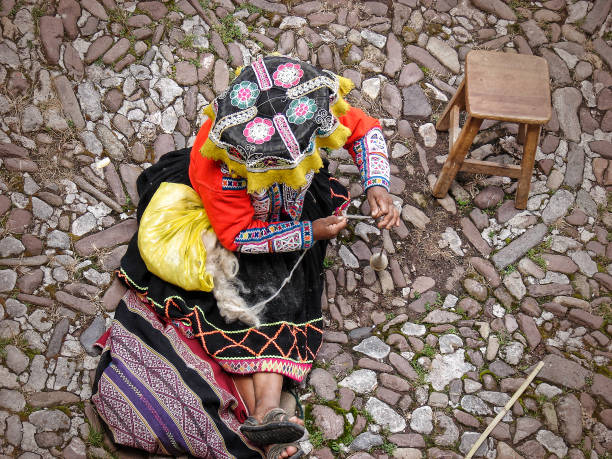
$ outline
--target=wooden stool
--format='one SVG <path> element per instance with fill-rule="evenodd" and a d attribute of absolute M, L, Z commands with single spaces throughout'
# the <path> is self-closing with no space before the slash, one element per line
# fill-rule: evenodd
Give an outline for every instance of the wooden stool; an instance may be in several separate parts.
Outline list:
<path fill-rule="evenodd" d="M 433 195 L 438 198 L 444 198 L 458 171 L 462 171 L 509 177 L 518 179 L 518 186 L 515 199 L 515 208 L 525 209 L 529 193 L 532 173 L 541 126 L 551 119 L 551 105 L 548 64 L 546 60 L 540 57 L 528 55 L 483 51 L 478 50 L 467 53 L 465 68 L 465 76 L 459 88 L 448 104 L 436 127 L 440 131 L 449 130 L 449 153 L 438 179 L 433 189 Z M 523 154 L 521 165 L 503 165 L 492 162 L 469 159 L 464 159 L 484 119 L 488 119 L 519 123 L 518 142 L 523 144 Z M 464 127 L 459 131 L 459 111 L 464 108 L 468 114 Z"/>

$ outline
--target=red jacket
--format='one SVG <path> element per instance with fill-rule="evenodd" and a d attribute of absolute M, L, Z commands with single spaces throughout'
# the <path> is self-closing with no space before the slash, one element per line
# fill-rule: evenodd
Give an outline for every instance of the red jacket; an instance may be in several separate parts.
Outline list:
<path fill-rule="evenodd" d="M 311 222 L 300 222 L 301 206 L 297 198 L 293 207 L 281 202 L 280 185 L 273 185 L 266 193 L 259 195 L 248 194 L 246 188 L 246 179 L 232 176 L 223 162 L 203 157 L 200 150 L 207 138 L 212 124 L 210 119 L 204 123 L 197 136 L 191 151 L 189 174 L 192 185 L 201 198 L 213 228 L 221 244 L 229 250 L 255 253 L 298 250 L 310 247 L 313 242 Z M 378 121 L 357 108 L 351 107 L 344 116 L 339 118 L 340 122 L 349 128 L 352 133 L 345 146 L 361 170 L 362 180 L 366 189 L 374 185 L 385 186 L 388 190 L 389 170 L 386 146 Z M 279 205 L 283 208 L 284 212 L 279 212 Z"/>

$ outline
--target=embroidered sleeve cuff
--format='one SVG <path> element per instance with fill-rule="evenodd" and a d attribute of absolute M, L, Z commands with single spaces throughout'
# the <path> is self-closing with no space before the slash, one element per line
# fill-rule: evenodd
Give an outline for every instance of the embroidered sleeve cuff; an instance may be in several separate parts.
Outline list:
<path fill-rule="evenodd" d="M 284 222 L 272 223 L 267 226 L 243 230 L 237 236 L 235 240 L 237 247 L 237 251 L 244 253 L 262 253 L 295 251 L 310 248 L 314 242 L 312 228 L 312 223 L 308 221 L 300 222 Z"/>
<path fill-rule="evenodd" d="M 363 187 L 364 187 L 364 191 L 374 186 L 381 186 L 385 188 L 388 192 L 390 190 L 390 186 L 389 181 L 387 178 L 374 176 L 375 177 L 370 177 L 365 180 Z"/>
<path fill-rule="evenodd" d="M 390 171 L 386 142 L 380 128 L 373 128 L 368 131 L 365 136 L 355 142 L 353 148 L 356 163 L 360 171 L 363 185 L 365 190 L 373 186 L 382 186 L 389 191 Z"/>

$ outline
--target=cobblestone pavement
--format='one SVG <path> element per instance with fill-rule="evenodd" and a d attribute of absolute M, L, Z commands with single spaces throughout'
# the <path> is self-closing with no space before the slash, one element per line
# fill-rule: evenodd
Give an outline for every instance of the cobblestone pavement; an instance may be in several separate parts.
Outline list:
<path fill-rule="evenodd" d="M 539 360 L 546 367 L 477 453 L 492 458 L 609 458 L 612 451 L 611 307 L 612 275 L 612 209 L 608 192 L 612 183 L 612 63 L 611 0 L 584 1 L 470 0 L 353 1 L 177 0 L 139 2 L 114 0 L 0 0 L 0 294 L 0 453 L 5 457 L 143 457 L 138 453 L 119 450 L 103 435 L 90 401 L 92 377 L 98 358 L 91 346 L 110 322 L 123 289 L 112 275 L 135 228 L 136 176 L 166 152 L 190 145 L 202 120 L 201 109 L 227 86 L 234 68 L 272 51 L 293 55 L 351 78 L 357 85 L 349 100 L 382 119 L 392 158 L 392 191 L 402 209 L 403 225 L 389 234 L 361 222 L 329 248 L 324 304 L 327 331 L 317 364 L 301 391 L 311 438 L 303 444 L 316 457 L 386 458 L 461 457 Z M 445 155 L 447 134 L 436 133 L 432 126 L 460 82 L 466 53 L 474 47 L 541 55 L 549 62 L 555 115 L 543 130 L 527 211 L 519 212 L 512 205 L 516 185 L 507 178 L 462 176 L 445 199 L 435 201 L 427 190 Z M 485 122 L 473 157 L 512 164 L 519 157 L 515 126 Z M 351 188 L 356 211 L 368 212 L 355 168 L 345 150 L 329 152 L 332 167 Z M 390 255 L 390 269 L 376 274 L 367 264 L 371 253 L 382 246 Z"/>

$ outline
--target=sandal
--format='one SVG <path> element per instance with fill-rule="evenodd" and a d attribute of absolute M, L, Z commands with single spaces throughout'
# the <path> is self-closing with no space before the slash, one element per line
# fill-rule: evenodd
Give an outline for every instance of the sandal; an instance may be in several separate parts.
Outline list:
<path fill-rule="evenodd" d="M 280 456 L 288 446 L 293 446 L 297 448 L 297 452 L 292 455 L 287 459 L 297 459 L 303 457 L 304 453 L 302 449 L 295 443 L 286 443 L 282 444 L 276 444 L 269 449 L 266 455 L 266 459 L 279 459 Z"/>
<path fill-rule="evenodd" d="M 295 423 L 289 421 L 289 417 L 283 409 L 279 408 L 275 408 L 267 412 L 260 424 L 254 417 L 248 417 L 240 429 L 244 436 L 251 441 L 263 445 L 267 445 L 279 443 L 290 443 L 299 440 L 304 435 L 305 431 L 304 427 Z"/>

